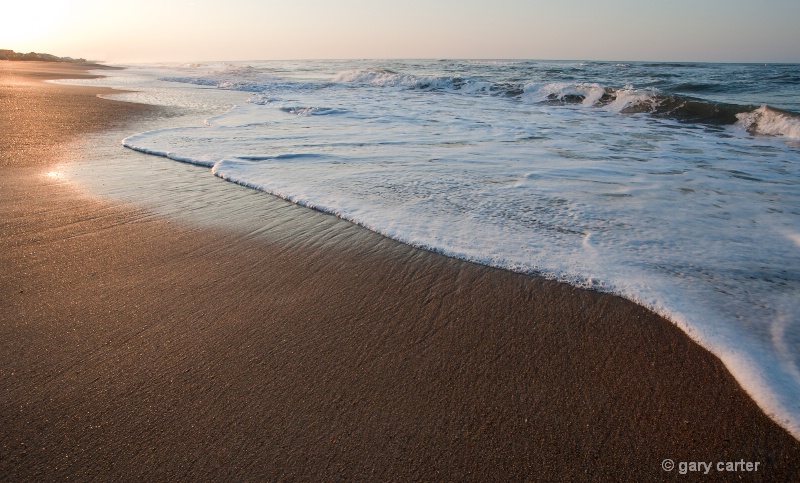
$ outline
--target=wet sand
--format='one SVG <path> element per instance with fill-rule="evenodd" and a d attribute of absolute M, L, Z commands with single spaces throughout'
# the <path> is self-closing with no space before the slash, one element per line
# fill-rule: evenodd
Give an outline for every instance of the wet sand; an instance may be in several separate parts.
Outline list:
<path fill-rule="evenodd" d="M 708 479 L 800 480 L 800 443 L 764 415 L 719 362 L 669 322 L 621 298 L 467 263 L 408 247 L 332 217 L 234 186 L 242 196 L 265 199 L 261 231 L 255 234 L 183 223 L 82 193 L 60 178 L 46 175 L 60 160 L 82 156 L 68 142 L 94 131 L 127 126 L 165 114 L 162 109 L 96 98 L 99 89 L 44 84 L 41 79 L 82 75 L 81 66 L 0 61 L 0 268 L 0 479 L 5 480 L 333 480 L 660 480 L 678 477 L 679 462 L 760 462 L 758 471 L 721 472 L 711 469 Z M 677 464 L 671 472 L 661 468 L 667 457 Z"/>

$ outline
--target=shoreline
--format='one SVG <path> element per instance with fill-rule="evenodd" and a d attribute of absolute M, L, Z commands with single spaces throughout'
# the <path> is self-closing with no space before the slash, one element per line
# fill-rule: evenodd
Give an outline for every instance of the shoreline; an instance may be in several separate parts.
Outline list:
<path fill-rule="evenodd" d="M 179 223 L 107 201 L 89 200 L 58 181 L 36 176 L 61 158 L 81 156 L 59 148 L 82 134 L 160 115 L 157 108 L 95 98 L 100 89 L 28 83 L 15 92 L 0 75 L 4 103 L 32 90 L 41 93 L 66 130 L 53 136 L 35 110 L 7 122 L 14 141 L 0 150 L 0 163 L 14 172 L 5 177 L 0 203 L 4 221 L 3 264 L 16 269 L 3 275 L 2 356 L 6 398 L 2 406 L 3 452 L 0 474 L 9 479 L 72 477 L 106 479 L 120 477 L 307 479 L 311 478 L 454 479 L 612 478 L 663 479 L 662 461 L 760 461 L 759 479 L 798 479 L 800 443 L 764 415 L 713 355 L 698 346 L 673 324 L 622 298 L 459 261 L 400 244 L 330 216 L 271 199 L 261 213 L 265 227 L 257 237 Z M 248 197 L 243 188 L 229 187 L 231 197 Z M 731 478 L 730 473 L 712 473 L 712 478 Z M 83 123 L 68 125 L 78 115 Z"/>

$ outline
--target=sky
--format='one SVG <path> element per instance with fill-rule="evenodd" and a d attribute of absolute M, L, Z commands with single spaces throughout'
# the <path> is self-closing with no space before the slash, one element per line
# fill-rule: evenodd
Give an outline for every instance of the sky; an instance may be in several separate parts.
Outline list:
<path fill-rule="evenodd" d="M 32 51 L 117 63 L 176 61 L 392 58 L 439 58 L 692 61 L 725 62 L 800 62 L 800 0 L 481 0 L 65 0 L 13 1 L 4 6 L 0 18 L 0 48 L 24 52 Z"/>

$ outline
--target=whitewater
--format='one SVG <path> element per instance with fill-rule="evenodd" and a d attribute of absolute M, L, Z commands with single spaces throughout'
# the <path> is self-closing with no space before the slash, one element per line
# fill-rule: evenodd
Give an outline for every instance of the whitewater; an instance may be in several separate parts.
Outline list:
<path fill-rule="evenodd" d="M 135 65 L 101 79 L 64 81 L 133 90 L 111 97 L 179 108 L 221 105 L 220 94 L 241 93 L 240 101 L 199 123 L 169 127 L 132 135 L 122 142 L 128 149 L 208 168 L 213 175 L 347 220 L 402 242 L 454 257 L 620 295 L 663 315 L 718 357 L 766 413 L 800 439 L 800 65 L 429 60 L 425 61 L 302 61 Z"/>

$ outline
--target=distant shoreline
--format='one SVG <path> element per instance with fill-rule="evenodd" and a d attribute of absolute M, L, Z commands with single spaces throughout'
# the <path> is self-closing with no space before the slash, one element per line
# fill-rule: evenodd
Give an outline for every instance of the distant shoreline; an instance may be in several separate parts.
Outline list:
<path fill-rule="evenodd" d="M 61 57 L 50 54 L 44 53 L 28 52 L 30 53 L 20 53 L 7 49 L 0 49 L 0 60 L 23 61 L 33 61 L 56 62 L 83 63 L 87 63 L 91 62 L 83 58 Z"/>

